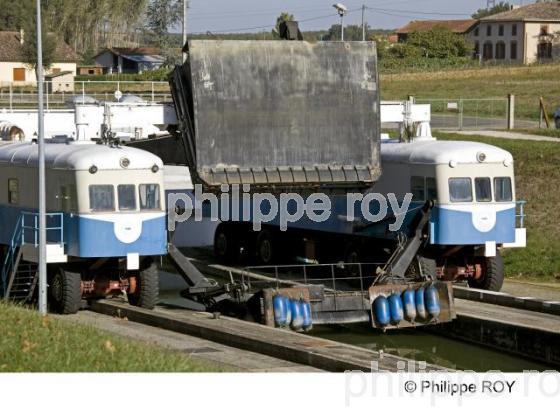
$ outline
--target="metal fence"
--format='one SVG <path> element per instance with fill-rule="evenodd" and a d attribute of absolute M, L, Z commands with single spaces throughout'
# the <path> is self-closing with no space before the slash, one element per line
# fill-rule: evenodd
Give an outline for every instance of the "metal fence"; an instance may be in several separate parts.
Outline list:
<path fill-rule="evenodd" d="M 169 86 L 167 82 L 145 81 L 78 81 L 70 83 L 53 85 L 49 83 L 45 85 L 44 101 L 47 109 L 62 108 L 68 107 L 75 97 L 90 97 L 100 102 L 117 102 L 128 95 L 134 95 L 147 102 L 153 103 L 172 102 Z M 37 88 L 32 85 L 16 85 L 12 83 L 1 83 L 0 88 L 0 108 L 8 109 L 27 108 L 35 108 L 37 103 Z"/>
<path fill-rule="evenodd" d="M 467 130 L 468 129 L 507 129 L 508 98 L 493 98 L 471 99 L 460 98 L 458 99 L 416 99 L 417 104 L 430 104 L 432 116 L 431 123 L 432 128 L 437 129 Z"/>

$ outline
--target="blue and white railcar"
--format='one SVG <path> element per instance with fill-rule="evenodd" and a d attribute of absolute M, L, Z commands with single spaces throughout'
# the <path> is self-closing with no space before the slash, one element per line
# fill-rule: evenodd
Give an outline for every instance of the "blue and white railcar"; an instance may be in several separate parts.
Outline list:
<path fill-rule="evenodd" d="M 98 297 L 113 293 L 127 292 L 131 303 L 145 307 L 153 307 L 157 294 L 157 271 L 150 258 L 167 253 L 165 201 L 163 195 L 163 164 L 157 156 L 138 149 L 95 144 L 47 143 L 45 147 L 46 171 L 47 241 L 47 261 L 49 265 L 49 294 L 54 310 L 66 313 L 76 312 L 83 297 Z M 2 281 L 5 289 L 10 277 L 18 274 L 14 256 L 21 250 L 23 260 L 32 263 L 37 262 L 38 158 L 38 145 L 33 143 L 18 143 L 0 146 L 0 244 L 3 263 Z"/>
<path fill-rule="evenodd" d="M 500 249 L 504 247 L 524 247 L 526 240 L 523 224 L 518 225 L 517 207 L 520 203 L 516 201 L 513 157 L 509 152 L 491 145 L 476 142 L 431 140 L 402 143 L 389 140 L 382 144 L 381 151 L 383 175 L 374 188 L 376 192 L 385 193 L 393 192 L 401 199 L 407 193 L 413 193 L 411 209 L 429 200 L 436 202 L 431 214 L 429 234 L 429 246 L 423 253 L 437 263 L 439 275 L 454 279 L 465 276 L 471 285 L 496 290 L 501 287 L 504 272 Z"/>

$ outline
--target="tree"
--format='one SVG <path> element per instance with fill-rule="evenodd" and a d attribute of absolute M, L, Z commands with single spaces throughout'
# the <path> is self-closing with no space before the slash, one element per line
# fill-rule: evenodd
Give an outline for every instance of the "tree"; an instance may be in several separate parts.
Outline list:
<path fill-rule="evenodd" d="M 347 41 L 361 41 L 363 36 L 362 29 L 362 25 L 348 25 L 344 27 L 344 39 Z M 323 41 L 336 41 L 340 40 L 341 36 L 341 24 L 335 24 L 330 27 L 328 31 L 323 37 Z M 366 23 L 366 39 L 368 38 L 370 29 Z"/>
<path fill-rule="evenodd" d="M 465 37 L 454 33 L 446 27 L 436 27 L 431 30 L 419 32 L 414 32 L 410 34 L 407 41 L 407 45 L 419 49 L 424 57 L 433 58 L 463 57 L 471 54 L 472 47 Z"/>
<path fill-rule="evenodd" d="M 159 48 L 166 59 L 165 65 L 170 66 L 176 63 L 179 56 L 174 54 L 171 48 L 171 43 L 168 29 L 176 24 L 181 20 L 182 12 L 182 4 L 181 0 L 151 0 L 148 5 L 146 13 L 147 19 L 147 26 L 150 31 L 154 44 Z"/>
<path fill-rule="evenodd" d="M 512 10 L 511 9 L 511 5 L 507 2 L 500 2 L 500 3 L 489 9 L 484 8 L 480 9 L 477 10 L 472 16 L 473 19 L 479 19 L 506 11 Z"/>
<path fill-rule="evenodd" d="M 277 17 L 276 21 L 275 28 L 272 30 L 275 37 L 277 38 L 279 37 L 280 29 L 280 25 L 282 22 L 293 21 L 294 21 L 294 15 L 287 12 L 283 12 Z"/>

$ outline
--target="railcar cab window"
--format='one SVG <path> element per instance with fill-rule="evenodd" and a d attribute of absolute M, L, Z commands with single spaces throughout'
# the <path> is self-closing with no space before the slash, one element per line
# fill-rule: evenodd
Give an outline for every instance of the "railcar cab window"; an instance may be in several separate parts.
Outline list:
<path fill-rule="evenodd" d="M 510 202 L 513 200 L 511 178 L 509 177 L 498 177 L 494 179 L 494 184 L 495 198 L 497 202 Z"/>
<path fill-rule="evenodd" d="M 426 178 L 426 188 L 427 200 L 437 200 L 438 196 L 436 179 L 434 178 L 430 177 Z"/>
<path fill-rule="evenodd" d="M 120 211 L 132 211 L 136 210 L 136 192 L 135 185 L 118 185 L 118 202 Z"/>
<path fill-rule="evenodd" d="M 160 188 L 158 184 L 141 184 L 139 187 L 140 202 L 140 206 L 141 210 L 157 210 L 161 209 Z"/>
<path fill-rule="evenodd" d="M 413 195 L 413 200 L 416 201 L 425 201 L 425 179 L 424 177 L 412 176 L 411 179 L 411 192 Z"/>
<path fill-rule="evenodd" d="M 476 200 L 479 202 L 492 202 L 492 195 L 491 178 L 475 178 L 475 184 Z"/>
<path fill-rule="evenodd" d="M 111 185 L 89 185 L 90 208 L 92 212 L 100 212 L 113 211 L 115 210 L 114 191 L 114 187 Z"/>
<path fill-rule="evenodd" d="M 8 195 L 9 203 L 12 204 L 19 204 L 19 180 L 15 179 L 9 179 L 8 184 Z"/>
<path fill-rule="evenodd" d="M 473 198 L 472 193 L 472 183 L 470 178 L 449 178 L 449 193 L 451 202 L 472 202 Z"/>

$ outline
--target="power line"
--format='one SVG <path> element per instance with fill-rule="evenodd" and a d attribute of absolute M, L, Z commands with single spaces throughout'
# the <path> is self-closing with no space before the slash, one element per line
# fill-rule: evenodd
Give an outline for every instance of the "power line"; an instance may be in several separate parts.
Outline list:
<path fill-rule="evenodd" d="M 432 12 L 414 11 L 410 10 L 388 9 L 366 6 L 366 9 L 374 11 L 389 13 L 410 13 L 413 15 L 418 15 L 416 14 L 425 15 L 450 16 L 468 16 L 468 14 L 464 13 L 450 13 Z"/>

